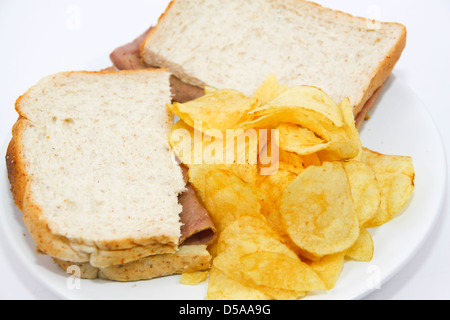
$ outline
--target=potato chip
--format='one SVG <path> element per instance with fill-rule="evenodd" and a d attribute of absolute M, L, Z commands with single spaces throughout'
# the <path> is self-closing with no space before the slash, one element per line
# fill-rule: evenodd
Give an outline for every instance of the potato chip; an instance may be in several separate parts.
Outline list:
<path fill-rule="evenodd" d="M 249 280 L 248 276 L 244 273 L 236 272 L 232 271 L 236 265 L 240 265 L 239 258 L 245 256 L 266 252 L 278 254 L 283 257 L 298 260 L 297 255 L 284 244 L 280 236 L 271 229 L 269 225 L 262 216 L 256 217 L 245 216 L 239 218 L 225 229 L 221 234 L 218 241 L 217 250 L 217 255 L 214 260 L 217 264 L 215 266 L 224 272 L 228 277 L 237 281 L 246 286 L 257 289 L 275 299 L 295 299 L 305 295 L 304 291 L 293 290 L 277 287 L 271 287 L 263 284 L 259 285 Z"/>
<path fill-rule="evenodd" d="M 172 130 L 169 138 L 169 142 L 174 152 L 181 161 L 181 162 L 187 166 L 205 164 L 225 164 L 226 146 L 221 132 L 210 130 L 206 132 L 212 135 L 203 134 L 201 131 L 196 130 L 188 125 L 184 121 L 180 120 L 172 126 Z"/>
<path fill-rule="evenodd" d="M 356 261 L 369 262 L 373 259 L 374 249 L 374 245 L 373 240 L 371 235 L 365 228 L 361 228 L 359 237 L 353 246 L 346 251 L 346 257 Z"/>
<path fill-rule="evenodd" d="M 344 251 L 353 245 L 359 234 L 359 223 L 353 203 L 349 185 L 345 171 L 340 163 L 325 163 L 320 167 L 312 166 L 306 169 L 288 186 L 283 195 L 281 202 L 280 213 L 287 233 L 295 244 L 302 250 L 315 257 L 319 257 Z"/>
<path fill-rule="evenodd" d="M 207 295 L 207 300 L 295 300 L 305 296 L 307 292 L 299 292 L 261 286 L 251 285 L 247 285 L 227 275 L 223 271 L 213 265 L 210 271 L 210 277 Z"/>
<path fill-rule="evenodd" d="M 172 149 L 181 162 L 182 163 L 188 166 L 193 164 L 193 155 L 192 150 L 194 150 L 194 132 L 193 128 L 189 127 L 184 121 L 179 121 L 172 126 L 172 130 L 169 139 L 169 143 Z"/>
<path fill-rule="evenodd" d="M 320 166 L 322 165 L 322 161 L 320 159 L 317 154 L 310 154 L 312 155 L 302 156 L 303 165 L 306 169 L 307 168 L 310 166 Z"/>
<path fill-rule="evenodd" d="M 288 109 L 296 109 L 301 108 L 313 111 L 324 116 L 339 128 L 343 125 L 343 120 L 341 111 L 338 105 L 324 92 L 318 88 L 307 86 L 298 86 L 288 89 L 269 102 L 259 110 L 256 114 L 265 109 L 267 115 L 267 111 L 279 108 Z"/>
<path fill-rule="evenodd" d="M 321 115 L 308 110 L 300 108 L 276 108 L 278 109 L 269 110 L 265 109 L 266 114 L 257 115 L 250 113 L 250 116 L 254 116 L 251 120 L 245 121 L 239 124 L 237 128 L 247 129 L 256 128 L 269 128 L 274 129 L 283 123 L 288 123 L 297 125 L 310 130 L 319 137 L 325 141 L 329 141 L 330 137 L 325 128 L 323 123 L 316 119 Z"/>
<path fill-rule="evenodd" d="M 309 155 L 325 149 L 329 146 L 329 142 L 325 141 L 314 134 L 311 130 L 292 124 L 283 123 L 278 126 L 280 137 L 280 148 L 286 151 L 298 154 L 299 155 Z"/>
<path fill-rule="evenodd" d="M 224 131 L 235 127 L 246 117 L 248 112 L 254 109 L 258 106 L 258 102 L 256 98 L 249 98 L 237 91 L 233 90 L 215 90 L 195 100 L 183 104 L 179 103 L 174 103 L 168 106 L 169 110 L 190 126 L 194 127 L 196 122 L 202 123 L 202 131 L 213 129 Z"/>
<path fill-rule="evenodd" d="M 218 230 L 221 231 L 233 222 L 238 218 L 244 216 L 261 216 L 261 207 L 260 203 L 262 196 L 258 190 L 240 179 L 235 175 L 228 171 L 220 169 L 216 169 L 208 172 L 205 178 L 205 185 L 206 197 L 205 204 Z"/>
<path fill-rule="evenodd" d="M 259 133 L 255 130 L 235 130 L 233 134 L 227 132 L 227 140 L 225 152 L 225 164 L 227 164 L 228 168 L 240 178 L 250 184 L 255 185 L 259 179 L 258 165 L 259 147 Z"/>
<path fill-rule="evenodd" d="M 346 130 L 348 138 L 352 143 L 358 149 L 358 153 L 354 160 L 362 161 L 362 144 L 359 132 L 356 127 L 355 120 L 352 107 L 351 108 L 350 100 L 347 98 L 341 102 L 339 106 L 341 110 L 343 116 L 344 122 L 344 129 Z"/>
<path fill-rule="evenodd" d="M 292 300 L 297 300 L 302 298 L 306 296 L 308 292 L 304 291 L 300 291 L 288 290 L 278 288 L 274 288 L 263 286 L 257 286 L 258 290 L 269 296 L 273 300 L 285 300 L 283 301 Z"/>
<path fill-rule="evenodd" d="M 295 125 L 309 131 L 322 141 L 318 146 L 312 146 L 305 150 L 297 146 L 294 150 L 292 146 L 299 140 L 284 138 L 284 144 L 280 143 L 280 148 L 285 149 L 290 146 L 289 151 L 299 152 L 301 154 L 310 154 L 315 152 L 319 153 L 322 161 L 337 161 L 351 159 L 357 157 L 361 149 L 361 144 L 358 136 L 354 136 L 354 131 L 356 128 L 351 129 L 346 126 L 338 127 L 332 123 L 324 116 L 313 110 L 309 110 L 299 107 L 279 107 L 277 108 L 273 107 L 265 106 L 254 110 L 249 114 L 254 117 L 252 120 L 241 123 L 239 127 L 244 129 L 253 128 L 266 128 L 264 127 L 276 128 L 282 125 L 287 124 Z M 289 131 L 284 130 L 285 138 Z"/>
<path fill-rule="evenodd" d="M 227 276 L 240 282 L 247 286 L 260 289 L 265 291 L 264 288 L 280 289 L 299 293 L 314 290 L 323 290 L 325 287 L 323 282 L 315 272 L 306 264 L 297 259 L 290 258 L 278 253 L 268 252 L 257 252 L 242 256 L 231 253 L 222 254 L 217 256 L 214 260 L 214 266 L 224 272 Z"/>
<path fill-rule="evenodd" d="M 286 170 L 281 169 L 274 175 L 268 176 L 260 183 L 259 188 L 263 192 L 264 198 L 262 209 L 262 213 L 266 218 L 268 222 L 271 226 L 278 234 L 283 235 L 285 234 L 285 228 L 282 226 L 281 221 L 280 210 L 281 198 L 284 192 L 287 187 L 297 176 Z"/>
<path fill-rule="evenodd" d="M 258 286 L 263 286 L 299 292 L 303 291 L 324 290 L 324 283 L 319 277 L 307 264 L 303 263 L 300 259 L 288 257 L 282 254 L 271 252 L 257 252 L 240 257 L 240 269 L 246 278 Z"/>
<path fill-rule="evenodd" d="M 210 300 L 271 300 L 271 297 L 254 288 L 252 288 L 245 286 L 239 282 L 226 276 L 222 271 L 217 268 L 213 266 L 210 270 L 209 282 L 207 292 L 207 299 Z"/>
<path fill-rule="evenodd" d="M 195 271 L 197 272 L 183 273 L 180 278 L 180 283 L 186 285 L 190 285 L 194 286 L 199 284 L 207 280 L 209 273 L 209 271 Z"/>
<path fill-rule="evenodd" d="M 343 163 L 350 185 L 351 192 L 358 218 L 361 226 L 374 217 L 378 210 L 380 203 L 380 192 L 377 179 L 372 169 L 362 162 L 356 161 L 350 161 Z"/>
<path fill-rule="evenodd" d="M 356 127 L 352 109 L 348 99 L 344 99 L 339 105 L 339 107 L 343 116 L 344 124 L 341 128 L 337 128 L 328 126 L 326 129 L 330 138 L 330 144 L 328 148 L 318 153 L 322 162 L 329 161 L 338 161 L 352 159 L 357 160 L 361 160 L 362 149 L 362 145 L 358 131 Z"/>
<path fill-rule="evenodd" d="M 319 260 L 310 263 L 310 266 L 314 272 L 315 271 L 325 284 L 327 290 L 331 290 L 335 285 L 338 279 L 344 265 L 345 252 L 329 255 L 324 257 Z"/>
<path fill-rule="evenodd" d="M 275 74 L 270 74 L 267 78 L 259 88 L 255 91 L 254 97 L 260 101 L 262 106 L 263 105 L 268 103 L 290 88 L 287 86 L 280 85 Z"/>
<path fill-rule="evenodd" d="M 220 169 L 226 170 L 226 166 L 204 165 L 194 165 L 189 167 L 188 175 L 190 184 L 192 185 L 201 201 L 204 203 L 206 202 L 206 177 L 209 172 L 213 170 Z"/>
<path fill-rule="evenodd" d="M 204 91 L 204 93 L 205 95 L 210 94 L 217 91 L 219 89 L 207 86 L 205 86 Z"/>
<path fill-rule="evenodd" d="M 240 255 L 240 256 L 252 253 L 265 251 L 279 253 L 292 258 L 297 258 L 297 255 L 284 244 L 282 239 L 279 234 L 276 233 L 262 217 L 257 218 L 246 216 L 238 219 L 224 230 L 221 234 L 218 241 L 217 250 L 217 254 L 230 253 Z"/>
<path fill-rule="evenodd" d="M 328 127 L 326 130 L 329 137 L 329 143 L 327 147 L 323 150 L 318 151 L 317 154 L 322 162 L 342 161 L 347 160 L 356 159 L 360 152 L 360 144 L 358 140 L 349 138 L 349 133 L 345 129 L 345 127 L 339 128 Z"/>
<path fill-rule="evenodd" d="M 363 148 L 363 162 L 367 164 L 375 173 L 381 192 L 381 200 L 377 212 L 374 217 L 365 224 L 366 229 L 380 226 L 390 221 L 405 207 L 412 195 L 414 188 L 415 173 L 412 158 L 409 157 L 385 155 Z"/>
<path fill-rule="evenodd" d="M 218 241 L 207 247 L 214 259 L 209 275 L 208 299 L 220 300 L 299 299 L 314 290 L 330 290 L 335 286 L 344 265 L 345 258 L 367 262 L 373 259 L 374 245 L 371 235 L 366 228 L 379 226 L 391 220 L 407 203 L 414 189 L 414 168 L 411 157 L 383 155 L 363 148 L 349 99 L 344 99 L 339 105 L 320 89 L 307 86 L 289 87 L 281 85 L 272 73 L 256 91 L 253 97 L 246 97 L 237 91 L 205 88 L 205 96 L 184 104 L 174 103 L 168 108 L 181 119 L 172 129 L 170 144 L 181 161 L 189 167 L 189 180 L 209 212 L 219 232 Z M 208 272 L 182 274 L 180 281 L 187 284 L 196 284 L 206 279 Z M 275 129 L 262 136 L 252 129 Z"/>

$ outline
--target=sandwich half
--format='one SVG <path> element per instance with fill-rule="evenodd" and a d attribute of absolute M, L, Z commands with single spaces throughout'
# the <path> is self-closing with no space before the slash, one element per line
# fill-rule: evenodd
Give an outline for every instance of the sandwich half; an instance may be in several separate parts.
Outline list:
<path fill-rule="evenodd" d="M 167 140 L 174 120 L 165 105 L 171 102 L 170 74 L 164 69 L 154 70 L 148 69 L 143 71 L 103 72 L 67 72 L 50 76 L 42 80 L 16 101 L 16 108 L 19 118 L 13 129 L 13 137 L 9 145 L 6 158 L 11 189 L 16 204 L 23 214 L 23 219 L 39 251 L 52 257 L 64 267 L 74 264 L 99 270 L 121 266 L 149 259 L 155 260 L 154 270 L 137 277 L 125 268 L 106 278 L 120 281 L 145 279 L 175 273 L 207 269 L 211 258 L 205 246 L 213 239 L 211 233 L 203 241 L 193 241 L 188 249 L 182 247 L 187 237 L 182 234 L 183 229 L 189 229 L 189 236 L 213 229 L 205 217 L 194 219 L 198 226 L 196 230 L 186 228 L 181 218 L 184 209 L 179 199 L 189 189 Z"/>
<path fill-rule="evenodd" d="M 391 73 L 406 44 L 406 27 L 397 23 L 385 23 L 359 18 L 303 0 L 255 0 L 251 1 L 233 0 L 173 0 L 157 24 L 148 34 L 141 47 L 142 60 L 148 65 L 167 68 L 181 81 L 189 86 L 235 89 L 251 96 L 269 74 L 275 73 L 282 84 L 290 86 L 307 85 L 318 87 L 329 94 L 337 103 L 346 98 L 350 99 L 358 126 L 372 106 L 381 88 Z"/>

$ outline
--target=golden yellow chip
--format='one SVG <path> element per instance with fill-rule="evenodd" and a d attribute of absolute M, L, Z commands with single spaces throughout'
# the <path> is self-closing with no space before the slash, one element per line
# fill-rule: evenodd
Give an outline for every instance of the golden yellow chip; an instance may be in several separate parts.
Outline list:
<path fill-rule="evenodd" d="M 363 148 L 363 162 L 367 164 L 375 173 L 381 193 L 381 201 L 376 215 L 369 221 L 365 225 L 366 228 L 378 227 L 388 222 L 405 207 L 412 195 L 414 188 L 415 173 L 412 158 L 409 157 L 385 155 Z"/>
<path fill-rule="evenodd" d="M 305 128 L 300 127 L 296 125 L 284 123 L 279 125 L 277 129 L 279 130 L 280 140 L 280 148 L 286 151 L 298 154 L 299 155 L 309 155 L 325 149 L 328 147 L 329 143 L 318 137 L 310 130 Z"/>
<path fill-rule="evenodd" d="M 352 247 L 348 249 L 346 253 L 346 257 L 356 261 L 369 262 L 372 260 L 374 252 L 374 245 L 373 240 L 371 235 L 365 228 L 361 228 L 359 238 Z"/>
<path fill-rule="evenodd" d="M 271 226 L 277 233 L 281 235 L 285 235 L 285 229 L 281 223 L 280 208 L 281 198 L 285 190 L 288 186 L 296 177 L 296 175 L 287 170 L 280 169 L 275 175 L 268 176 L 260 183 L 259 187 L 263 193 L 264 197 L 264 200 L 262 208 L 262 212 Z"/>
<path fill-rule="evenodd" d="M 212 136 L 203 133 L 191 127 L 182 120 L 180 120 L 172 126 L 172 130 L 169 138 L 169 142 L 174 152 L 181 161 L 181 162 L 187 166 L 206 164 L 210 165 L 215 164 L 224 164 L 226 160 L 226 146 L 221 132 L 211 130 L 207 132 Z M 233 154 L 236 158 L 236 153 Z"/>
<path fill-rule="evenodd" d="M 324 92 L 318 88 L 307 86 L 298 86 L 289 89 L 282 93 L 262 107 L 256 114 L 260 113 L 264 108 L 266 114 L 271 110 L 275 110 L 279 108 L 288 109 L 303 109 L 313 111 L 325 117 L 335 125 L 340 128 L 343 124 L 343 119 L 341 111 L 338 105 Z"/>
<path fill-rule="evenodd" d="M 361 161 L 362 145 L 358 131 L 355 125 L 355 121 L 349 99 L 344 99 L 339 106 L 343 116 L 344 124 L 340 129 L 332 126 L 327 126 L 326 129 L 330 138 L 329 137 L 330 144 L 327 149 L 319 152 L 320 161 L 338 161 L 352 159 Z"/>
<path fill-rule="evenodd" d="M 323 282 L 315 272 L 306 264 L 297 259 L 290 258 L 278 253 L 266 252 L 257 252 L 242 256 L 231 253 L 221 254 L 214 259 L 214 267 L 218 268 L 228 277 L 235 280 L 248 287 L 256 288 L 267 294 L 273 296 L 274 292 L 266 290 L 271 289 L 283 290 L 277 294 L 293 293 L 297 296 L 305 292 L 312 290 L 322 290 L 326 287 Z"/>
<path fill-rule="evenodd" d="M 192 151 L 194 148 L 194 130 L 183 121 L 179 121 L 173 125 L 172 128 L 171 134 L 169 138 L 169 143 L 172 149 L 181 162 L 182 163 L 188 166 L 193 164 L 193 155 Z"/>
<path fill-rule="evenodd" d="M 180 278 L 180 283 L 182 284 L 195 286 L 207 280 L 209 273 L 209 271 L 198 271 L 194 272 L 188 273 L 183 273 Z"/>
<path fill-rule="evenodd" d="M 358 153 L 354 159 L 355 160 L 362 161 L 362 144 L 359 132 L 356 127 L 355 120 L 352 107 L 351 106 L 350 101 L 347 97 L 339 105 L 342 112 L 343 117 L 344 121 L 344 129 L 347 133 L 348 140 L 358 149 Z"/>
<path fill-rule="evenodd" d="M 271 298 L 260 291 L 256 289 L 245 286 L 239 282 L 226 276 L 222 271 L 217 268 L 213 266 L 210 271 L 209 282 L 207 292 L 207 299 L 210 300 L 271 300 Z"/>
<path fill-rule="evenodd" d="M 264 286 L 272 288 L 277 288 L 297 292 L 319 290 L 324 290 L 324 283 L 316 273 L 306 264 L 297 258 L 295 259 L 279 253 L 269 252 L 257 252 L 240 257 L 240 268 L 245 277 L 258 286 Z"/>
<path fill-rule="evenodd" d="M 217 254 L 230 253 L 240 256 L 252 253 L 265 251 L 279 253 L 292 258 L 297 258 L 297 255 L 284 244 L 282 238 L 270 228 L 269 224 L 262 217 L 258 218 L 246 216 L 238 219 L 224 230 L 221 234 L 218 241 L 217 250 Z"/>
<path fill-rule="evenodd" d="M 211 170 L 221 169 L 225 170 L 226 168 L 225 166 L 221 167 L 222 166 L 208 165 L 194 165 L 189 167 L 188 175 L 190 184 L 192 185 L 196 192 L 198 196 L 204 204 L 206 201 L 206 176 Z"/>
<path fill-rule="evenodd" d="M 326 255 L 342 252 L 352 246 L 359 236 L 359 223 L 354 206 L 346 173 L 340 163 L 325 163 L 320 167 L 311 166 L 304 170 L 288 187 L 283 194 L 280 211 L 283 223 L 289 236 L 299 248 L 315 257 L 322 257 Z"/>
<path fill-rule="evenodd" d="M 358 261 L 372 261 L 375 244 L 366 228 L 379 226 L 391 220 L 408 203 L 414 188 L 414 166 L 410 157 L 383 155 L 363 148 L 349 99 L 344 99 L 339 105 L 320 89 L 308 86 L 289 87 L 281 85 L 272 73 L 256 91 L 253 97 L 246 97 L 237 91 L 205 88 L 205 96 L 183 104 L 175 103 L 167 107 L 182 120 L 172 127 L 170 144 L 181 162 L 189 167 L 189 180 L 209 212 L 219 233 L 218 241 L 208 248 L 214 258 L 209 275 L 208 300 L 224 300 L 299 299 L 314 290 L 331 290 L 338 280 L 346 258 Z M 186 284 L 195 285 L 207 279 L 208 272 L 184 273 L 179 281 Z M 277 129 L 262 136 L 252 129 Z"/>
<path fill-rule="evenodd" d="M 251 120 L 245 121 L 239 124 L 237 127 L 245 130 L 253 128 L 267 128 L 276 129 L 281 123 L 288 123 L 297 125 L 310 130 L 319 137 L 325 141 L 330 141 L 330 137 L 323 122 L 317 119 L 320 118 L 325 118 L 319 114 L 312 111 L 301 108 L 275 108 L 273 109 L 263 109 L 260 115 L 251 112 L 249 115 L 253 117 Z"/>
<path fill-rule="evenodd" d="M 245 182 L 229 171 L 219 169 L 208 171 L 205 180 L 205 185 L 206 197 L 205 204 L 219 232 L 232 223 L 238 218 L 244 216 L 261 216 L 261 208 L 260 203 L 262 196 L 258 189 Z"/>
<path fill-rule="evenodd" d="M 258 99 L 261 103 L 263 105 L 268 103 L 290 88 L 287 86 L 280 85 L 275 74 L 270 74 L 267 78 L 259 88 L 255 91 L 254 97 Z"/>
<path fill-rule="evenodd" d="M 218 89 L 212 87 L 206 86 L 204 89 L 204 93 L 205 95 L 210 94 L 218 90 Z"/>
<path fill-rule="evenodd" d="M 361 226 L 374 217 L 378 210 L 380 203 L 380 192 L 377 179 L 372 169 L 364 163 L 357 161 L 350 161 L 348 162 L 344 162 L 343 165 L 350 183 L 351 192 L 358 218 Z"/>
<path fill-rule="evenodd" d="M 283 243 L 280 236 L 271 229 L 269 225 L 262 216 L 256 217 L 245 216 L 238 219 L 233 223 L 223 230 L 219 238 L 217 248 L 217 255 L 214 260 L 216 264 L 215 267 L 218 268 L 226 274 L 228 278 L 232 279 L 248 287 L 254 288 L 275 299 L 296 299 L 305 295 L 307 293 L 303 291 L 284 289 L 276 286 L 276 288 L 264 285 L 259 285 L 249 280 L 249 276 L 244 273 L 231 271 L 238 268 L 240 257 L 266 252 L 275 253 L 287 258 L 298 260 L 298 256 Z"/>
<path fill-rule="evenodd" d="M 183 104 L 177 103 L 168 106 L 169 110 L 190 126 L 195 127 L 196 122 L 201 123 L 203 133 L 208 130 L 217 130 L 224 131 L 233 128 L 246 118 L 248 112 L 254 109 L 258 106 L 258 102 L 256 98 L 249 98 L 239 92 L 232 90 L 215 90 L 195 100 Z"/>
<path fill-rule="evenodd" d="M 331 290 L 335 285 L 338 279 L 344 265 L 345 252 L 335 254 L 326 256 L 318 260 L 311 263 L 310 266 L 319 276 L 325 284 L 327 290 Z"/>

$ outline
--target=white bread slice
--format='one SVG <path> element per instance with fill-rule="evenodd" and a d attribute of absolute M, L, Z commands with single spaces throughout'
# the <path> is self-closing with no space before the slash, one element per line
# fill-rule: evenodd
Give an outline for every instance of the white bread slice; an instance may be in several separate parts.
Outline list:
<path fill-rule="evenodd" d="M 171 100 L 168 70 L 148 70 L 139 71 L 105 72 L 76 72 L 60 73 L 43 79 L 16 102 L 16 109 L 20 117 L 13 130 L 13 138 L 9 146 L 7 156 L 8 173 L 15 202 L 22 211 L 25 222 L 39 250 L 57 259 L 76 262 L 92 262 L 93 266 L 105 267 L 123 263 L 154 254 L 172 253 L 177 250 L 181 226 L 179 215 L 181 208 L 178 202 L 178 195 L 186 189 L 181 169 L 177 164 L 168 143 L 168 137 L 173 120 L 166 107 Z"/>
<path fill-rule="evenodd" d="M 299 0 L 254 0 L 250 1 L 234 0 L 173 0 L 161 18 L 156 27 L 152 29 L 142 46 L 142 58 L 149 65 L 168 68 L 173 74 L 185 83 L 201 87 L 230 88 L 251 95 L 270 73 L 275 73 L 282 84 L 290 86 L 307 85 L 319 87 L 330 95 L 338 103 L 348 97 L 351 102 L 355 116 L 359 114 L 366 102 L 385 82 L 391 73 L 406 44 L 406 27 L 396 23 L 377 23 L 326 8 L 310 2 Z"/>

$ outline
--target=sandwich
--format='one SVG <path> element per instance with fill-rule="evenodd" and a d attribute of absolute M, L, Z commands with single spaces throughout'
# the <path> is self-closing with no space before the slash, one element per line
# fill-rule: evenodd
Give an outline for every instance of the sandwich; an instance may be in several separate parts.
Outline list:
<path fill-rule="evenodd" d="M 167 275 L 208 269 L 212 260 L 206 246 L 214 241 L 216 231 L 211 219 L 189 184 L 168 143 L 173 117 L 165 107 L 172 99 L 168 70 L 163 69 L 147 69 L 134 71 L 88 72 L 65 72 L 46 77 L 17 100 L 16 107 L 19 117 L 13 129 L 13 136 L 7 151 L 6 159 L 11 189 L 15 203 L 22 212 L 24 222 L 40 252 L 49 256 L 65 270 L 74 265 L 80 268 L 82 278 L 100 278 L 118 281 L 130 281 L 148 279 Z"/>
<path fill-rule="evenodd" d="M 227 1 L 213 0 L 173 0 L 159 20 L 158 24 L 131 43 L 118 49 L 110 55 L 116 69 L 137 69 L 149 67 L 165 67 L 174 75 L 171 81 L 179 103 L 203 95 L 203 88 L 232 89 L 251 95 L 269 74 L 275 73 L 281 84 L 289 86 L 306 85 L 318 87 L 329 94 L 334 101 L 342 101 L 345 97 L 350 99 L 358 129 L 372 107 L 406 46 L 406 29 L 402 24 L 380 22 L 356 17 L 303 0 L 261 0 L 249 1 L 231 0 Z"/>

